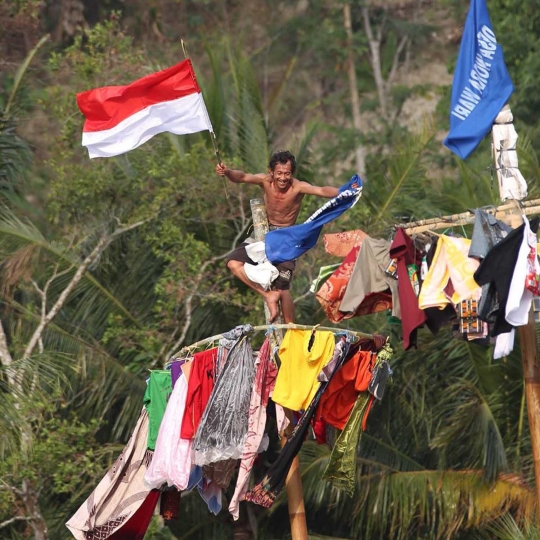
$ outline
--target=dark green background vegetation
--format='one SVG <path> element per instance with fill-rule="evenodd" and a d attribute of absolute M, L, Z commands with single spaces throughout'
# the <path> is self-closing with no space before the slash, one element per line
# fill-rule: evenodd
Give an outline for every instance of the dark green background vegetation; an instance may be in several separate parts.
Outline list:
<path fill-rule="evenodd" d="M 214 154 L 207 134 L 179 137 L 164 133 L 126 156 L 90 161 L 81 143 L 82 119 L 74 94 L 94 87 L 125 83 L 182 60 L 182 38 L 194 64 L 226 164 L 254 172 L 264 171 L 272 150 L 290 148 L 299 158 L 298 178 L 339 187 L 361 166 L 366 182 L 362 200 L 325 232 L 361 228 L 373 236 L 390 237 L 393 224 L 498 203 L 498 193 L 492 171 L 489 140 L 484 141 L 467 162 L 461 162 L 440 144 L 447 129 L 451 78 L 468 4 L 465 0 L 344 1 L 136 0 L 0 0 L 0 510 L 1 538 L 69 539 L 64 523 L 95 486 L 129 436 L 141 406 L 147 369 L 162 365 L 179 348 L 242 323 L 260 324 L 265 319 L 260 299 L 229 276 L 222 258 L 249 230 L 249 198 L 258 195 L 255 187 L 224 185 L 214 172 Z M 534 480 L 519 347 L 508 358 L 493 362 L 491 350 L 453 339 L 448 328 L 434 336 L 422 330 L 418 349 L 403 354 L 397 327 L 383 314 L 348 321 L 349 328 L 390 335 L 395 349 L 393 385 L 372 412 L 358 452 L 357 487 L 352 500 L 320 479 L 330 450 L 306 441 L 301 457 L 309 529 L 314 538 L 536 538 Z M 536 0 L 487 0 L 494 26 L 517 90 L 510 101 L 518 130 L 520 167 L 529 184 L 529 198 L 538 198 L 540 117 L 540 13 Z M 180 520 L 167 526 L 156 518 L 146 538 L 169 539 L 288 538 L 287 503 L 283 497 L 270 511 L 245 506 L 236 525 L 225 510 L 214 519 L 196 493 L 183 497 Z M 293 286 L 298 323 L 325 323 L 325 316 L 308 288 L 321 265 L 338 262 L 319 246 L 300 259 Z M 258 467 L 257 476 L 273 460 L 279 444 L 274 440 L 273 449 Z M 300 218 L 308 216 L 321 201 L 306 199 Z M 350 33 L 344 22 L 350 11 Z"/>

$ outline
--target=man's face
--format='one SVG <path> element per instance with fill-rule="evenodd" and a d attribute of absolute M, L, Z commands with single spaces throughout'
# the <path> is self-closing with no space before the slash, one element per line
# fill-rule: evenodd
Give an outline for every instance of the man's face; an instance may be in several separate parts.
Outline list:
<path fill-rule="evenodd" d="M 291 163 L 289 160 L 286 164 L 278 163 L 275 167 L 271 174 L 274 181 L 278 189 L 284 189 L 288 187 L 292 182 L 292 178 Z"/>

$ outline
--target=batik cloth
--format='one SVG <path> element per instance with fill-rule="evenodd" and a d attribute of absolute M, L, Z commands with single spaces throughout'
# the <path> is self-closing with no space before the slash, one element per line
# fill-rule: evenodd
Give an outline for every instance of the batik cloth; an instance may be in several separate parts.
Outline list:
<path fill-rule="evenodd" d="M 181 491 L 187 488 L 191 467 L 191 440 L 181 438 L 180 434 L 185 408 L 188 384 L 185 375 L 181 374 L 175 386 L 162 420 L 152 461 L 145 475 L 145 481 L 150 488 L 158 488 L 166 482 L 169 486 L 174 486 Z"/>
<path fill-rule="evenodd" d="M 326 252 L 332 255 L 343 258 L 355 247 L 359 246 L 367 235 L 360 229 L 356 230 L 335 233 L 325 234 L 323 237 L 323 242 Z"/>
<path fill-rule="evenodd" d="M 193 460 L 196 465 L 203 465 L 229 459 L 237 459 L 241 456 L 247 429 L 250 399 L 255 373 L 255 356 L 247 336 L 254 330 L 250 324 L 239 328 L 237 332 L 239 336 L 229 352 L 223 368 L 218 377 L 196 433 L 193 443 Z"/>
<path fill-rule="evenodd" d="M 143 408 L 132 435 L 127 444 L 111 468 L 88 498 L 66 524 L 68 528 L 77 540 L 102 540 L 108 538 L 130 520 L 147 498 L 151 489 L 144 483 L 144 477 L 152 455 L 147 449 L 149 419 L 147 409 Z"/>
<path fill-rule="evenodd" d="M 243 500 L 247 491 L 250 473 L 261 445 L 263 439 L 267 416 L 266 409 L 270 395 L 273 391 L 278 371 L 276 366 L 270 357 L 270 344 L 267 338 L 263 344 L 257 357 L 255 381 L 251 395 L 248 423 L 248 430 L 242 453 L 236 487 L 229 505 L 229 511 L 236 521 L 239 517 L 239 502 Z"/>

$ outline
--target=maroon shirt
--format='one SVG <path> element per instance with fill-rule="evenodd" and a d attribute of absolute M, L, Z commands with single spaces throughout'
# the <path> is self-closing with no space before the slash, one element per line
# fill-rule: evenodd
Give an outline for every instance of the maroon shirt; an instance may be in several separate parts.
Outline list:
<path fill-rule="evenodd" d="M 418 307 L 418 300 L 410 281 L 407 266 L 409 264 L 417 264 L 414 245 L 410 237 L 404 232 L 402 228 L 398 228 L 390 249 L 390 257 L 397 260 L 398 290 L 401 308 L 401 316 L 403 340 L 405 350 L 416 344 L 416 329 L 425 323 L 426 319 L 426 314 Z"/>

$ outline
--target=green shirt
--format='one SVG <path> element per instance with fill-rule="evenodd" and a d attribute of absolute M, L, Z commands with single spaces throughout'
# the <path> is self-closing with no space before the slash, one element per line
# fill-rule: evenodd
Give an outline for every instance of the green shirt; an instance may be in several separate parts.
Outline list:
<path fill-rule="evenodd" d="M 149 418 L 149 426 L 147 448 L 154 451 L 160 425 L 166 408 L 168 399 L 172 391 L 172 383 L 171 372 L 168 370 L 155 370 L 150 372 L 150 377 L 145 394 L 143 403 L 147 410 Z"/>

